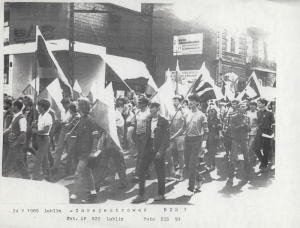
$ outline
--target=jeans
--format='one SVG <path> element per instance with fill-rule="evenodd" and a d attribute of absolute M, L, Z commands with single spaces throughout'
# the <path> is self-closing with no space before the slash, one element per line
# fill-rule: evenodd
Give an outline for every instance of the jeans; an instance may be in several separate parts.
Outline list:
<path fill-rule="evenodd" d="M 11 170 L 16 163 L 16 168 L 17 170 L 21 175 L 23 179 L 31 179 L 29 174 L 28 169 L 25 163 L 24 156 L 23 148 L 24 146 L 23 144 L 19 144 L 15 146 L 11 146 L 14 142 L 9 143 L 11 144 L 9 152 L 6 160 L 2 169 L 2 174 L 4 177 L 8 177 Z"/>
<path fill-rule="evenodd" d="M 254 171 L 253 170 L 252 166 L 250 166 L 249 157 L 249 153 L 248 148 L 247 139 L 232 139 L 232 150 L 230 154 L 229 168 L 229 172 L 228 176 L 231 180 L 232 179 L 234 178 L 236 163 L 238 158 L 239 150 L 239 146 L 241 146 L 242 153 L 244 157 L 244 169 L 247 174 L 249 174 Z"/>
<path fill-rule="evenodd" d="M 153 139 L 149 139 L 147 143 L 145 152 L 141 162 L 139 177 L 139 195 L 144 195 L 145 191 L 145 176 L 149 169 L 149 167 L 152 161 L 154 161 L 154 164 L 157 176 L 158 182 L 158 195 L 164 195 L 165 193 L 165 156 L 164 154 L 158 159 L 155 158 L 157 151 L 154 151 L 152 147 L 153 143 Z"/>
<path fill-rule="evenodd" d="M 254 150 L 256 155 L 260 161 L 261 163 L 262 168 L 266 168 L 268 165 L 269 151 L 270 153 L 271 147 L 271 139 L 269 138 L 262 137 L 262 136 L 258 134 L 255 138 L 254 141 Z M 263 149 L 263 155 L 261 152 L 261 146 Z"/>
<path fill-rule="evenodd" d="M 67 134 L 69 130 L 67 128 L 63 127 L 62 126 L 61 132 L 60 132 L 58 141 L 56 153 L 55 152 L 54 164 L 53 168 L 56 169 L 58 169 L 60 164 L 62 155 L 64 151 L 66 143 L 65 140 L 66 134 Z"/>
<path fill-rule="evenodd" d="M 249 151 L 249 155 L 250 165 L 254 166 L 255 164 L 254 165 L 255 159 L 254 144 L 255 135 L 250 135 L 248 141 Z"/>
<path fill-rule="evenodd" d="M 206 163 L 208 167 L 212 166 L 216 166 L 215 162 L 215 158 L 217 151 L 218 140 L 208 140 L 207 148 L 208 150 L 207 158 L 207 162 Z"/>
<path fill-rule="evenodd" d="M 144 154 L 146 142 L 147 138 L 146 140 L 146 134 L 144 133 L 142 134 L 136 135 L 137 137 L 136 143 L 137 145 L 137 150 L 138 150 L 136 166 L 135 173 L 138 177 L 140 169 L 142 159 Z"/>
<path fill-rule="evenodd" d="M 79 162 L 77 157 L 75 156 L 76 144 L 76 138 L 69 138 L 68 141 L 68 148 L 66 160 L 65 172 L 67 173 L 70 172 L 72 165 L 73 160 L 74 158 L 76 164 L 77 163 Z"/>
<path fill-rule="evenodd" d="M 204 179 L 197 169 L 198 155 L 201 149 L 202 140 L 202 136 L 198 137 L 186 137 L 185 142 L 186 147 L 185 150 L 185 166 L 187 169 L 189 173 L 189 189 L 190 191 L 194 191 L 195 183 L 195 181 L 200 181 Z"/>
<path fill-rule="evenodd" d="M 108 166 L 110 158 L 112 157 L 114 163 L 120 180 L 121 185 L 125 185 L 127 184 L 126 175 L 126 166 L 123 154 L 118 150 L 114 148 L 109 148 L 101 152 L 102 154 L 101 161 L 100 159 L 100 164 L 94 168 L 93 172 L 95 181 L 95 185 L 99 188 L 100 188 L 100 184 L 107 176 L 108 171 L 109 167 Z"/>
<path fill-rule="evenodd" d="M 37 150 L 33 166 L 32 170 L 33 174 L 32 180 L 39 180 L 40 176 L 40 172 L 41 168 L 42 168 L 45 179 L 46 178 L 50 179 L 51 175 L 50 171 L 50 167 L 48 158 L 48 154 L 50 149 L 50 137 L 47 135 L 38 135 L 38 150 Z"/>
<path fill-rule="evenodd" d="M 89 156 L 88 154 L 84 154 L 80 157 L 75 174 L 75 178 L 76 178 L 74 187 L 74 191 L 73 194 L 77 195 L 80 191 L 80 187 L 83 182 L 91 192 L 95 190 L 95 184 L 93 175 L 91 169 L 87 166 L 89 158 Z"/>

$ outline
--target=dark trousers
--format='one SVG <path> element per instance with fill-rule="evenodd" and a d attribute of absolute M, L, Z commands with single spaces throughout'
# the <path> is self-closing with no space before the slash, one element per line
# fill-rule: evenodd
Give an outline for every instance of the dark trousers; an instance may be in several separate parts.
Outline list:
<path fill-rule="evenodd" d="M 226 135 L 224 135 L 224 140 L 223 138 L 224 142 L 224 145 L 226 153 L 226 155 L 230 156 L 229 155 L 231 150 L 232 142 L 232 138 L 230 136 Z"/>
<path fill-rule="evenodd" d="M 271 147 L 271 139 L 269 138 L 263 137 L 259 134 L 257 134 L 254 140 L 254 150 L 256 155 L 260 161 L 263 168 L 266 168 L 268 165 L 269 151 L 270 153 Z M 261 152 L 261 146 L 263 150 L 263 155 Z"/>
<path fill-rule="evenodd" d="M 100 159 L 100 164 L 96 166 L 93 170 L 93 172 L 95 183 L 96 189 L 100 187 L 100 183 L 106 178 L 109 171 L 109 167 L 108 166 L 110 158 L 112 157 L 114 163 L 120 180 L 121 185 L 125 185 L 127 184 L 126 177 L 126 166 L 123 154 L 118 150 L 114 148 L 108 148 L 102 152 L 101 161 Z"/>
<path fill-rule="evenodd" d="M 50 150 L 50 140 L 49 136 L 46 135 L 42 136 L 39 135 L 38 138 L 38 149 L 35 158 L 32 170 L 33 174 L 33 180 L 39 180 L 40 176 L 40 171 L 42 167 L 43 173 L 45 178 L 49 178 L 51 177 L 50 168 L 48 157 L 48 154 Z"/>
<path fill-rule="evenodd" d="M 165 157 L 164 153 L 160 159 L 156 159 L 155 157 L 157 152 L 153 150 L 153 139 L 148 139 L 146 144 L 146 148 L 143 156 L 141 162 L 139 177 L 139 193 L 140 195 L 144 195 L 145 191 L 145 176 L 148 171 L 150 165 L 153 160 L 154 162 L 155 168 L 157 176 L 158 182 L 158 195 L 164 195 L 165 193 Z"/>
<path fill-rule="evenodd" d="M 7 141 L 5 142 L 4 140 L 3 144 L 2 159 L 2 165 L 4 165 L 9 152 L 9 142 Z"/>
<path fill-rule="evenodd" d="M 138 177 L 140 169 L 142 159 L 144 154 L 146 141 L 147 140 L 146 138 L 146 134 L 144 133 L 142 134 L 136 135 L 136 139 L 137 151 L 138 151 L 136 164 L 135 173 Z"/>
<path fill-rule="evenodd" d="M 208 142 L 207 147 L 208 152 L 207 157 L 207 166 L 216 166 L 215 159 L 215 158 L 217 151 L 218 140 L 210 139 L 206 142 Z"/>
<path fill-rule="evenodd" d="M 15 142 L 11 142 L 10 145 L 10 149 L 7 157 L 2 170 L 2 174 L 4 177 L 8 177 L 11 170 L 16 163 L 16 166 L 15 166 L 17 170 L 21 175 L 23 179 L 30 179 L 30 177 L 27 166 L 26 166 L 24 158 L 23 146 L 25 145 L 21 144 L 16 145 L 18 146 L 13 146 L 11 145 Z"/>
<path fill-rule="evenodd" d="M 187 188 L 191 191 L 194 191 L 195 184 L 195 180 L 200 181 L 204 179 L 197 169 L 198 155 L 200 153 L 202 141 L 202 136 L 198 137 L 186 137 L 185 142 L 186 147 L 185 150 L 185 166 L 189 173 L 189 188 Z"/>

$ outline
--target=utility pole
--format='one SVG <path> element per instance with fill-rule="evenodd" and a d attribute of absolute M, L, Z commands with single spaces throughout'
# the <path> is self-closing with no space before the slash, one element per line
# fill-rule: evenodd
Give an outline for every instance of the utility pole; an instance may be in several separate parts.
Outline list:
<path fill-rule="evenodd" d="M 69 76 L 69 81 L 71 86 L 75 85 L 74 84 L 74 64 L 73 60 L 74 54 L 74 42 L 75 44 L 74 35 L 74 3 L 69 3 L 70 11 L 69 28 Z"/>

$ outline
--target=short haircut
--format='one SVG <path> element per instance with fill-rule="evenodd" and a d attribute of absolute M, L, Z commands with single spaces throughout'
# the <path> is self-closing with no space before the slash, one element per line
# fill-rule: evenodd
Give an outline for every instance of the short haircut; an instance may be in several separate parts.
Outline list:
<path fill-rule="evenodd" d="M 78 109 L 78 105 L 77 102 L 71 102 L 70 105 L 69 109 L 73 111 L 75 113 L 77 113 Z"/>
<path fill-rule="evenodd" d="M 34 103 L 34 99 L 32 95 L 26 95 L 25 94 L 24 99 L 28 99 L 28 103 L 31 107 Z"/>
<path fill-rule="evenodd" d="M 41 99 L 41 100 L 37 102 L 37 105 L 42 107 L 45 111 L 48 111 L 50 107 L 51 104 L 49 100 L 47 99 Z"/>
<path fill-rule="evenodd" d="M 246 108 L 246 104 L 244 103 L 239 103 L 237 106 L 239 107 L 237 108 L 244 107 Z"/>
<path fill-rule="evenodd" d="M 15 100 L 12 105 L 16 107 L 18 107 L 19 110 L 21 110 L 23 106 L 23 103 L 19 100 Z"/>
<path fill-rule="evenodd" d="M 249 103 L 250 107 L 252 104 L 252 106 L 256 106 L 257 108 L 257 103 L 254 101 L 253 101 Z"/>
<path fill-rule="evenodd" d="M 196 94 L 191 94 L 193 95 L 189 95 L 188 98 L 189 100 L 193 100 L 197 102 L 201 101 L 200 100 L 200 97 Z"/>
<path fill-rule="evenodd" d="M 274 100 L 270 102 L 270 106 L 275 105 L 276 105 L 276 101 Z"/>
<path fill-rule="evenodd" d="M 177 99 L 180 103 L 183 99 L 181 95 L 175 95 L 173 98 L 173 100 Z"/>
<path fill-rule="evenodd" d="M 88 112 L 89 114 L 90 110 L 91 107 L 89 99 L 85 97 L 82 97 L 78 99 L 78 110 L 82 111 L 82 112 L 87 114 Z"/>
<path fill-rule="evenodd" d="M 6 103 L 10 108 L 12 106 L 13 100 L 13 99 L 9 97 L 5 97 L 7 98 L 4 98 L 4 103 Z"/>
<path fill-rule="evenodd" d="M 160 106 L 161 105 L 157 102 L 153 102 L 150 104 L 150 108 L 154 108 L 152 107 L 159 108 Z"/>
<path fill-rule="evenodd" d="M 188 104 L 188 100 L 185 99 L 183 102 L 183 104 L 189 105 Z"/>
<path fill-rule="evenodd" d="M 139 99 L 138 102 L 139 103 L 143 104 L 148 105 L 149 100 L 147 98 L 143 97 Z"/>
<path fill-rule="evenodd" d="M 236 99 L 234 99 L 230 102 L 233 103 L 239 104 L 240 102 L 240 100 Z"/>
<path fill-rule="evenodd" d="M 264 98 L 259 98 L 258 101 L 266 106 L 268 103 L 268 101 Z"/>
<path fill-rule="evenodd" d="M 64 97 L 61 101 L 61 104 L 70 104 L 71 102 L 69 99 L 65 98 Z"/>

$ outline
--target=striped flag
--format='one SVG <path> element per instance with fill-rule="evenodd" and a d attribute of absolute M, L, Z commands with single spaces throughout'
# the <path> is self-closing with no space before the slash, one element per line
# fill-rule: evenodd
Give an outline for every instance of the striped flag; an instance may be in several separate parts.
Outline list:
<path fill-rule="evenodd" d="M 260 97 L 261 97 L 261 95 L 259 87 L 260 87 L 258 82 L 257 77 L 254 71 L 253 72 L 250 77 L 246 84 L 245 88 L 237 97 L 237 99 L 244 100 L 248 97 L 252 99 L 256 99 Z"/>
<path fill-rule="evenodd" d="M 199 71 L 197 78 L 193 84 L 192 87 L 191 92 L 194 93 L 198 94 L 201 100 L 201 102 L 205 102 L 209 100 L 210 99 L 217 99 L 219 100 L 223 98 L 222 94 L 219 87 L 218 89 L 217 86 L 214 85 L 214 81 L 213 80 L 210 76 L 210 74 L 205 65 L 205 61 L 202 65 L 201 69 Z"/>
<path fill-rule="evenodd" d="M 38 77 L 41 78 L 48 79 L 50 80 L 44 80 L 45 82 L 44 84 L 41 80 L 41 86 L 43 83 L 43 87 L 47 87 L 53 80 L 50 79 L 57 78 L 61 79 L 60 80 L 61 86 L 63 88 L 63 92 L 68 95 L 72 96 L 72 88 L 69 83 L 67 79 L 59 65 L 51 50 L 47 44 L 45 40 L 38 27 L 37 25 L 36 29 L 36 33 L 37 53 L 37 59 L 39 67 L 37 70 Z"/>

